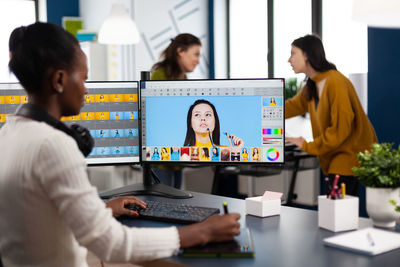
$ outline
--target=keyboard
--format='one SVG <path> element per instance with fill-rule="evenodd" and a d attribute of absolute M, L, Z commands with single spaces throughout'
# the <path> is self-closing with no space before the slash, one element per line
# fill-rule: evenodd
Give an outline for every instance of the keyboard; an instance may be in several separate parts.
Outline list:
<path fill-rule="evenodd" d="M 139 212 L 139 218 L 145 219 L 162 221 L 174 223 L 178 223 L 187 224 L 200 222 L 211 216 L 215 214 L 219 214 L 220 210 L 217 208 L 200 207 L 183 204 L 166 202 L 162 201 L 155 201 L 145 200 L 147 206 L 145 210 L 135 205 L 127 205 L 126 208 Z"/>

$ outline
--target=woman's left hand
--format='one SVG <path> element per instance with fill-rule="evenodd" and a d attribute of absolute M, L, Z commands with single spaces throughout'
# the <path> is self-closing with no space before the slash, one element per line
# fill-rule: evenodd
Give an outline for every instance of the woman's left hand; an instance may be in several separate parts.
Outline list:
<path fill-rule="evenodd" d="M 139 215 L 137 212 L 126 208 L 124 207 L 130 204 L 134 204 L 144 209 L 146 209 L 146 203 L 138 198 L 133 196 L 121 196 L 123 197 L 118 197 L 106 202 L 106 207 L 112 209 L 112 212 L 114 217 L 118 217 L 124 215 L 126 215 L 134 217 L 138 217 Z"/>
<path fill-rule="evenodd" d="M 291 143 L 295 145 L 301 149 L 305 140 L 303 137 L 286 137 L 286 140 Z"/>

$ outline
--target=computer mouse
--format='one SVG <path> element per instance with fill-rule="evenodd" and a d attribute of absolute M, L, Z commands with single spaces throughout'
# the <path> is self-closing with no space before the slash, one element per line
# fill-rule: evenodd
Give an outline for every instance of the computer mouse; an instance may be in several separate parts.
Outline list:
<path fill-rule="evenodd" d="M 135 204 L 127 204 L 129 205 L 125 205 L 125 208 L 138 212 L 143 210 L 143 208 Z"/>

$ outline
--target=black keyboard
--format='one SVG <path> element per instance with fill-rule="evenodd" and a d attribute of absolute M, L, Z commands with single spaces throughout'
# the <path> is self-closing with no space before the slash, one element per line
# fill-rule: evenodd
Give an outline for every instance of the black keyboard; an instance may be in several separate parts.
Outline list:
<path fill-rule="evenodd" d="M 174 223 L 182 223 L 184 224 L 201 222 L 212 215 L 220 213 L 220 209 L 216 208 L 201 207 L 169 202 L 145 200 L 146 204 L 146 210 L 142 209 L 138 206 L 134 205 L 130 205 L 126 206 L 126 208 L 137 211 L 139 214 L 139 218 L 147 219 L 152 220 L 164 221 Z"/>

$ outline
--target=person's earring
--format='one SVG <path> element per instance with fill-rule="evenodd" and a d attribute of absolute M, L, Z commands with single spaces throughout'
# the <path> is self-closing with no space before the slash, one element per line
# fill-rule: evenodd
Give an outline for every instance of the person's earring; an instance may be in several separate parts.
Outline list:
<path fill-rule="evenodd" d="M 58 93 L 62 94 L 60 93 L 63 93 L 63 87 L 59 87 L 61 88 L 58 88 L 57 92 L 58 90 Z"/>

